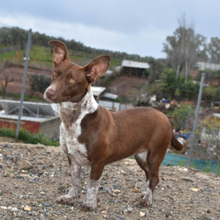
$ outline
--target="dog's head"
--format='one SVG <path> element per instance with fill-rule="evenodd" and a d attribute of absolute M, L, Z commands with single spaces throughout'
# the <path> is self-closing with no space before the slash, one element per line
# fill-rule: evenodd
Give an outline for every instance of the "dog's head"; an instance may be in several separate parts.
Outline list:
<path fill-rule="evenodd" d="M 105 55 L 99 56 L 91 61 L 86 65 L 82 67 L 70 62 L 68 51 L 66 46 L 63 42 L 59 41 L 50 41 L 49 44 L 55 47 L 54 52 L 54 56 L 53 60 L 54 68 L 51 85 L 47 88 L 44 94 L 44 98 L 55 103 L 59 103 L 67 101 L 78 102 L 83 98 L 92 83 L 97 80 L 103 75 L 105 74 L 109 67 L 110 59 L 110 55 Z"/>

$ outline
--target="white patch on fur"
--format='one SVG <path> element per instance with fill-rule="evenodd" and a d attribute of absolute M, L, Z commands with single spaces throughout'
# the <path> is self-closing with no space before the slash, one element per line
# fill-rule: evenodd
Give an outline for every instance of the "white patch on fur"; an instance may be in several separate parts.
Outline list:
<path fill-rule="evenodd" d="M 84 205 L 91 207 L 93 209 L 95 209 L 97 205 L 97 196 L 99 188 L 100 180 L 89 180 L 87 188 L 87 197 L 85 202 Z"/>
<path fill-rule="evenodd" d="M 60 198 L 63 198 L 78 199 L 79 195 L 79 189 L 81 186 L 81 178 L 80 180 L 81 172 L 81 167 L 76 164 L 72 162 L 71 163 L 71 187 L 68 193 L 68 194 L 65 195 Z"/>
<path fill-rule="evenodd" d="M 79 103 L 67 102 L 62 102 L 60 105 L 60 111 L 62 111 L 67 114 L 67 115 L 72 114 L 73 110 L 78 108 L 77 107 L 80 105 L 81 110 L 80 110 L 76 120 L 70 127 L 66 128 L 64 123 L 62 122 L 60 126 L 60 141 L 63 151 L 68 154 L 68 155 L 71 159 L 73 161 L 80 166 L 85 165 L 90 165 L 90 163 L 87 156 L 87 150 L 85 144 L 82 144 L 78 142 L 78 138 L 81 134 L 81 122 L 86 115 L 94 112 L 98 109 L 98 105 L 94 98 L 91 90 L 86 93 L 86 94 L 83 98 Z"/>
<path fill-rule="evenodd" d="M 78 191 L 81 185 L 81 181 L 80 177 L 81 171 L 81 167 L 77 165 L 72 162 L 71 165 L 71 181 L 72 185 L 71 188 L 68 193 L 71 197 L 77 197 L 78 199 Z"/>
<path fill-rule="evenodd" d="M 144 199 L 146 199 L 147 200 L 149 205 L 152 204 L 152 191 L 149 186 L 150 185 L 150 181 L 148 180 L 147 179 L 146 186 L 146 192 L 144 194 Z"/>
<path fill-rule="evenodd" d="M 148 159 L 147 158 L 148 151 L 144 151 L 142 152 L 137 154 L 137 157 L 144 162 Z"/>

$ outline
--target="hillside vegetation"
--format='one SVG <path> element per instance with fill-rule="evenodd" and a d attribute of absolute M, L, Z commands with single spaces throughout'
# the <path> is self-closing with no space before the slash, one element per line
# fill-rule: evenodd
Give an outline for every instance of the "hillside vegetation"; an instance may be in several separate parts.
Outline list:
<path fill-rule="evenodd" d="M 142 61 L 146 61 L 150 58 L 148 57 L 143 58 L 138 55 L 134 54 L 129 54 L 122 52 L 116 52 L 114 51 L 97 49 L 86 46 L 81 43 L 74 40 L 66 40 L 62 38 L 58 38 L 41 34 L 38 32 L 32 32 L 32 46 L 30 56 L 30 65 L 38 67 L 50 67 L 52 60 L 52 54 L 51 47 L 47 43 L 48 41 L 53 40 L 59 40 L 64 42 L 69 50 L 71 61 L 81 65 L 85 64 L 97 56 L 103 54 L 108 54 L 112 57 L 111 66 L 120 65 L 122 60 L 125 59 Z M 22 63 L 23 59 L 25 55 L 25 47 L 27 40 L 27 31 L 16 27 L 10 28 L 4 27 L 0 29 L 0 60 L 9 60 L 14 63 Z"/>

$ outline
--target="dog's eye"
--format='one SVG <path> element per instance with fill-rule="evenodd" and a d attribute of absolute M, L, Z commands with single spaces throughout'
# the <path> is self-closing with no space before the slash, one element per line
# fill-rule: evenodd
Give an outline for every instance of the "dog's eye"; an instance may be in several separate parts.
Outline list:
<path fill-rule="evenodd" d="M 73 79 L 70 79 L 71 84 L 72 83 L 76 81 L 72 78 Z"/>
<path fill-rule="evenodd" d="M 54 71 L 54 75 L 57 75 L 57 72 Z"/>

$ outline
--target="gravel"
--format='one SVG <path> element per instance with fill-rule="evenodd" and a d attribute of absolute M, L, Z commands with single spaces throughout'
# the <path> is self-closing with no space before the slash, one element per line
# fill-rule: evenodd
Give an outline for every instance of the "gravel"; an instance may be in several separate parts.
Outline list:
<path fill-rule="evenodd" d="M 155 220 L 166 219 L 197 219 L 212 220 L 220 219 L 220 177 L 212 173 L 205 173 L 191 168 L 183 167 L 169 167 L 161 166 L 160 171 L 160 181 L 155 190 L 153 198 L 153 204 L 148 208 L 143 208 L 138 205 L 141 193 L 145 188 L 145 178 L 144 173 L 139 167 L 134 160 L 128 159 L 106 166 L 102 176 L 98 197 L 98 208 L 93 212 L 82 212 L 81 205 L 86 196 L 86 186 L 88 181 L 89 171 L 89 167 L 82 168 L 82 191 L 81 196 L 74 206 L 60 205 L 55 202 L 56 198 L 67 193 L 70 186 L 70 171 L 67 159 L 60 149 L 60 147 L 47 147 L 40 145 L 34 145 L 15 143 L 0 143 L 0 219 L 64 219 L 68 220 L 81 219 L 109 219 L 113 220 L 126 219 L 151 219 Z"/>

